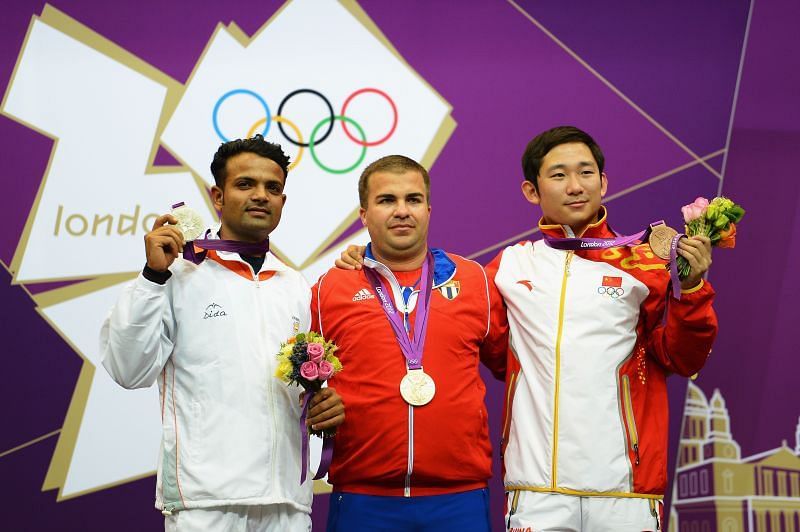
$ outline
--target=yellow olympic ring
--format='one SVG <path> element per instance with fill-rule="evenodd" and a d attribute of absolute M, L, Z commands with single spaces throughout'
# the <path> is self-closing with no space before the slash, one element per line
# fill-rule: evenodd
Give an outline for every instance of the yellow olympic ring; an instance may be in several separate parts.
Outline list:
<path fill-rule="evenodd" d="M 296 124 L 281 116 L 275 116 L 271 118 L 275 122 L 283 123 L 289 126 L 296 134 L 299 143 L 304 143 L 302 134 Z M 252 138 L 258 129 L 266 123 L 267 118 L 262 118 L 253 124 L 247 133 L 246 138 Z M 304 147 L 300 146 L 295 160 L 288 166 L 288 170 L 291 170 L 298 165 L 302 157 Z"/>

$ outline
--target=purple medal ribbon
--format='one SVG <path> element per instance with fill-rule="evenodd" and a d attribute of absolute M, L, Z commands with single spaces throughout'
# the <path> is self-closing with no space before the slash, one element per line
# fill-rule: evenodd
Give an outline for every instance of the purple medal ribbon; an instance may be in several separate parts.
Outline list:
<path fill-rule="evenodd" d="M 407 362 L 408 370 L 422 369 L 423 350 L 427 326 L 427 321 L 433 282 L 434 259 L 429 251 L 422 267 L 421 282 L 414 329 L 413 342 L 409 337 L 402 320 L 383 282 L 378 274 L 367 267 L 363 271 L 381 302 L 381 306 L 389 321 L 402 352 Z"/>
<path fill-rule="evenodd" d="M 186 242 L 183 251 L 183 258 L 199 265 L 206 258 L 207 250 L 213 250 L 238 253 L 247 256 L 264 256 L 269 250 L 269 238 L 257 243 L 252 243 L 239 241 L 218 239 L 209 239 L 210 230 L 206 230 L 205 238 Z M 198 253 L 196 247 L 204 250 Z"/>
<path fill-rule="evenodd" d="M 628 236 L 618 235 L 614 238 L 557 238 L 546 234 L 542 235 L 547 245 L 555 249 L 566 250 L 592 250 L 637 245 L 647 238 L 651 230 L 656 226 L 664 224 L 663 219 L 650 224 L 648 228 L 633 235 Z M 680 300 L 681 296 L 680 280 L 677 269 L 677 246 L 680 239 L 686 235 L 679 233 L 671 240 L 670 253 L 670 275 L 672 282 L 672 290 L 674 298 Z"/>
<path fill-rule="evenodd" d="M 672 282 L 673 297 L 679 301 L 681 298 L 681 289 L 679 275 L 677 268 L 677 246 L 680 239 L 687 235 L 679 233 L 673 237 L 670 247 L 670 275 Z"/>
<path fill-rule="evenodd" d="M 183 258 L 199 265 L 206 258 L 207 250 L 213 250 L 238 253 L 247 256 L 264 256 L 269 250 L 269 238 L 257 243 L 218 239 L 208 239 L 211 231 L 207 230 L 203 239 L 198 239 L 191 241 L 187 241 L 183 250 Z M 172 205 L 172 209 L 184 206 L 185 202 L 179 202 Z M 196 252 L 195 247 L 203 249 L 203 252 Z"/>
<path fill-rule="evenodd" d="M 301 417 L 300 417 L 301 447 L 301 468 L 300 483 L 303 484 L 307 478 L 309 448 L 308 443 L 309 438 L 308 429 L 306 423 L 310 402 L 316 392 L 307 390 L 304 398 Z M 333 438 L 323 438 L 323 444 L 319 468 L 312 480 L 322 479 L 327 473 L 332 460 L 333 452 Z"/>

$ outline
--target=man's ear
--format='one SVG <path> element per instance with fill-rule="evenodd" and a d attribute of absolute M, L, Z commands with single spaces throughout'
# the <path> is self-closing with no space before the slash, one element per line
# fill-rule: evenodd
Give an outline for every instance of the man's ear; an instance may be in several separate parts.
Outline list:
<path fill-rule="evenodd" d="M 223 192 L 221 188 L 215 185 L 211 189 L 211 196 L 214 207 L 219 212 L 224 204 L 224 197 Z"/>
<path fill-rule="evenodd" d="M 536 205 L 540 205 L 540 198 L 535 186 L 531 181 L 525 180 L 521 183 L 521 187 L 523 194 L 527 200 L 529 202 Z"/>

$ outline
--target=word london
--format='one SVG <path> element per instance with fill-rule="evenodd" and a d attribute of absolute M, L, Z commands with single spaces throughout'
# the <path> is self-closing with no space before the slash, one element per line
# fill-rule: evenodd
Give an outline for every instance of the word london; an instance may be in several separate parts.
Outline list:
<path fill-rule="evenodd" d="M 94 214 L 93 218 L 76 213 L 64 217 L 64 206 L 59 204 L 54 229 L 54 236 L 59 236 L 63 228 L 70 235 L 78 237 L 86 235 L 89 230 L 92 236 L 103 234 L 110 236 L 114 228 L 114 214 Z M 140 214 L 141 207 L 137 203 L 133 215 L 119 214 L 116 225 L 116 234 L 123 235 L 135 235 Z M 149 232 L 158 215 L 154 213 L 149 213 L 142 218 L 141 226 L 144 233 Z"/>

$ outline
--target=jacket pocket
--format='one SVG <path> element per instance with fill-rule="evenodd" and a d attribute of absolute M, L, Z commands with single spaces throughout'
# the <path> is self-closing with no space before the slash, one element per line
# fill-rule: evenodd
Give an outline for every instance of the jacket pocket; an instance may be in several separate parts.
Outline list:
<path fill-rule="evenodd" d="M 634 416 L 631 396 L 629 376 L 623 374 L 622 379 L 622 393 L 624 416 L 626 421 L 629 445 L 635 456 L 635 460 L 634 465 L 638 466 L 640 462 L 638 433 Z"/>

